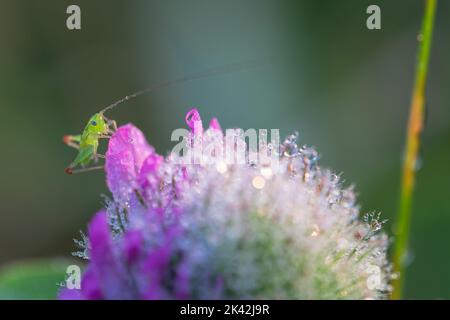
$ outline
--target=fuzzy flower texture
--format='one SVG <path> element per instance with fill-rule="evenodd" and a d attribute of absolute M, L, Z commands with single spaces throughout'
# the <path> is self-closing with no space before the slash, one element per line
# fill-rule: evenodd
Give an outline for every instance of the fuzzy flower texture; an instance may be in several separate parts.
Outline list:
<path fill-rule="evenodd" d="M 360 219 L 353 188 L 343 188 L 338 176 L 318 166 L 318 155 L 314 149 L 296 144 L 296 135 L 289 136 L 272 155 L 279 161 L 276 170 L 263 161 L 245 164 L 231 164 L 216 156 L 224 149 L 225 136 L 216 119 L 211 120 L 209 128 L 204 129 L 198 111 L 193 108 L 185 118 L 191 132 L 186 138 L 186 151 L 181 156 L 172 152 L 165 157 L 158 155 L 139 129 L 131 124 L 121 126 L 109 141 L 105 164 L 106 180 L 113 197 L 106 200 L 105 208 L 96 213 L 89 224 L 87 237 L 77 243 L 82 249 L 76 255 L 89 260 L 81 281 L 81 290 L 63 288 L 58 296 L 62 299 L 376 299 L 385 298 L 390 292 L 391 268 L 386 255 L 388 237 L 380 231 L 382 223 L 376 214 L 369 214 Z M 200 139 L 204 148 L 214 149 L 207 161 L 192 162 L 196 139 Z M 246 146 L 245 139 L 238 135 L 236 145 Z"/>

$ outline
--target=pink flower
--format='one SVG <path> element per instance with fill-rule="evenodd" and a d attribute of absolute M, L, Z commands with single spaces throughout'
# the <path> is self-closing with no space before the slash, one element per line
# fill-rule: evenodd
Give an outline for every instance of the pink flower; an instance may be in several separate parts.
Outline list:
<path fill-rule="evenodd" d="M 352 189 L 342 189 L 339 177 L 317 166 L 318 155 L 314 149 L 296 144 L 296 135 L 289 136 L 279 149 L 274 146 L 277 167 L 272 167 L 270 162 L 244 163 L 226 163 L 220 157 L 227 139 L 224 135 L 217 119 L 213 118 L 205 131 L 199 112 L 194 108 L 187 113 L 185 120 L 190 130 L 186 154 L 163 157 L 157 154 L 139 129 L 130 124 L 122 126 L 111 137 L 106 155 L 106 180 L 113 198 L 89 223 L 87 244 L 82 246 L 89 261 L 81 282 L 81 290 L 61 290 L 60 299 L 138 299 L 299 298 L 315 299 L 326 298 L 383 298 L 389 290 L 390 268 L 386 258 L 387 236 L 377 234 L 382 223 L 374 216 L 365 223 L 357 219 L 359 212 Z M 374 277 L 368 270 L 377 270 L 377 287 L 367 286 L 368 277 Z M 206 155 L 208 162 L 196 154 L 198 144 L 211 152 Z M 244 138 L 237 135 L 232 146 L 247 146 Z"/>
<path fill-rule="evenodd" d="M 106 172 L 107 184 L 116 202 L 126 202 L 130 200 L 130 197 L 137 185 L 137 179 L 141 171 L 141 168 L 146 158 L 151 155 L 155 156 L 154 149 L 147 142 L 142 132 L 131 124 L 127 124 L 119 128 L 110 139 L 106 156 L 105 168 Z"/>

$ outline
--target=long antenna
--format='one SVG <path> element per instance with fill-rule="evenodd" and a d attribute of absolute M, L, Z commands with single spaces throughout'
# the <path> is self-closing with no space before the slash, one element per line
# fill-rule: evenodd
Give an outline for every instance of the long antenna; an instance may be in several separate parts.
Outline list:
<path fill-rule="evenodd" d="M 150 87 L 140 90 L 132 94 L 128 95 L 121 99 L 111 104 L 100 111 L 102 113 L 112 109 L 118 105 L 124 102 L 139 96 L 145 93 L 151 92 L 155 90 L 190 81 L 208 77 L 213 76 L 230 73 L 246 69 L 262 66 L 274 61 L 271 57 L 263 60 L 258 60 L 244 61 L 236 63 L 229 64 L 196 73 L 171 80 L 160 82 L 155 84 Z"/>

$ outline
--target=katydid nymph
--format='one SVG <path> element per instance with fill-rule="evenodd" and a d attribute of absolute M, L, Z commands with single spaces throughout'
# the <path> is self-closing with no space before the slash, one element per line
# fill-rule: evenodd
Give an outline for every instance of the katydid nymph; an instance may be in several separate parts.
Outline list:
<path fill-rule="evenodd" d="M 153 86 L 147 88 L 136 92 L 117 101 L 91 116 L 81 135 L 64 135 L 63 142 L 69 146 L 78 149 L 78 154 L 71 164 L 64 170 L 68 174 L 79 173 L 103 168 L 103 166 L 88 166 L 93 162 L 98 163 L 99 158 L 104 158 L 104 156 L 98 153 L 99 139 L 106 139 L 110 138 L 117 128 L 116 122 L 105 117 L 104 113 L 112 109 L 118 105 L 126 101 L 157 89 L 161 89 L 167 87 L 189 81 L 232 72 L 257 66 L 267 64 L 267 59 L 257 61 L 250 61 L 231 64 L 201 72 L 196 73 L 189 76 L 181 77 L 174 80 L 157 83 Z"/>
<path fill-rule="evenodd" d="M 99 144 L 99 139 L 104 138 L 109 138 L 117 128 L 115 121 L 107 119 L 104 115 L 104 109 L 100 112 L 95 114 L 90 118 L 81 135 L 65 135 L 63 138 L 63 142 L 69 146 L 78 149 L 78 154 L 74 161 L 64 170 L 68 174 L 83 172 L 103 168 L 101 166 L 85 167 L 93 161 L 97 163 L 99 158 L 103 158 L 104 156 L 97 153 L 97 149 Z M 81 166 L 82 168 L 77 170 L 73 170 L 76 166 Z"/>

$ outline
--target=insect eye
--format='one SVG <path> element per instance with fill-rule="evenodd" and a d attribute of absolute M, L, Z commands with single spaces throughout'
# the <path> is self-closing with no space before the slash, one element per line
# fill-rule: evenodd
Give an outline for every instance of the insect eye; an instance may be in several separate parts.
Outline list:
<path fill-rule="evenodd" d="M 92 121 L 91 124 L 92 126 L 96 126 L 97 124 L 97 122 L 96 121 Z"/>

